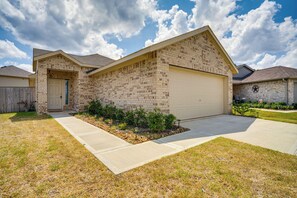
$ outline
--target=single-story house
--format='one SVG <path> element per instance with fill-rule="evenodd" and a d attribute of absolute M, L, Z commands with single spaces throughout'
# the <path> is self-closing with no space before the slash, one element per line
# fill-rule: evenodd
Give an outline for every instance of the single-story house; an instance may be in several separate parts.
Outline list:
<path fill-rule="evenodd" d="M 31 77 L 32 73 L 29 72 L 19 68 L 15 66 L 9 65 L 11 66 L 4 66 L 0 67 L 0 87 L 34 87 L 35 85 L 34 79 L 32 78 Z"/>
<path fill-rule="evenodd" d="M 50 51 L 38 49 L 33 49 L 33 69 L 36 73 L 36 86 L 37 112 L 42 113 L 50 111 L 69 109 L 80 111 L 93 99 L 98 99 L 105 103 L 111 103 L 126 110 L 139 107 L 149 110 L 158 108 L 165 113 L 172 113 L 180 119 L 186 119 L 198 117 L 230 113 L 232 106 L 232 76 L 238 72 L 236 67 L 208 25 L 195 30 L 150 46 L 117 60 L 115 60 L 96 54 L 85 56 L 80 56 L 66 53 L 61 50 L 55 51 Z"/>
<path fill-rule="evenodd" d="M 243 99 L 247 101 L 257 101 L 261 100 L 265 102 L 284 102 L 288 104 L 297 103 L 297 69 L 289 67 L 277 66 L 259 70 L 255 70 L 247 65 L 239 65 L 238 68 L 239 73 L 233 76 L 233 90 L 234 98 Z"/>

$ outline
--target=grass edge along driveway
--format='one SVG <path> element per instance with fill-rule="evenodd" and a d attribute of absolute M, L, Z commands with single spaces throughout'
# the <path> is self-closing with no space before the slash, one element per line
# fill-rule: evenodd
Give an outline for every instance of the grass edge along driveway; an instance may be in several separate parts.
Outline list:
<path fill-rule="evenodd" d="M 90 153 L 54 120 L 48 116 L 38 116 L 34 113 L 11 113 L 9 114 L 0 114 L 0 196 L 5 197 L 76 196 L 129 197 L 158 197 L 162 196 L 191 197 L 203 196 L 210 197 L 217 196 L 221 197 L 258 196 L 294 197 L 297 193 L 297 157 L 223 138 L 219 138 L 175 155 L 169 156 L 116 176 L 109 171 L 105 166 Z"/>

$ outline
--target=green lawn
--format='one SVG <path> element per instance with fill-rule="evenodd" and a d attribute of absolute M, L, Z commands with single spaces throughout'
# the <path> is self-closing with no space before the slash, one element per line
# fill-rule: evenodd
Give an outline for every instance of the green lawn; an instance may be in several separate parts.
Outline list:
<path fill-rule="evenodd" d="M 273 197 L 295 197 L 297 193 L 297 157 L 223 138 L 219 138 L 212 141 L 177 154 L 156 161 L 117 176 L 112 173 L 56 122 L 48 116 L 37 116 L 33 113 L 12 113 L 8 114 L 0 114 L 0 197 L 46 197 L 50 196 L 61 197 L 171 197 Z"/>
<path fill-rule="evenodd" d="M 256 110 L 258 113 L 258 118 L 269 120 L 285 122 L 289 123 L 293 123 L 297 124 L 297 112 L 287 113 L 276 112 L 261 110 Z M 246 113 L 247 117 L 248 116 L 252 115 L 250 113 Z"/>

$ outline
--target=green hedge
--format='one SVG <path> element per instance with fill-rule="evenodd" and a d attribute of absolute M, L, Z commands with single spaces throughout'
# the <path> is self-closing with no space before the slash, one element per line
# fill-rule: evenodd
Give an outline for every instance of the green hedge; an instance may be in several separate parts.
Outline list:
<path fill-rule="evenodd" d="M 237 104 L 244 105 L 245 105 L 249 107 L 250 108 L 262 108 L 267 109 L 284 110 L 292 110 L 297 109 L 297 103 L 291 104 L 293 105 L 288 105 L 284 102 L 274 102 L 270 103 L 264 102 L 261 103 L 257 102 L 246 102 L 242 103 L 235 103 L 232 105 L 239 105 Z"/>
<path fill-rule="evenodd" d="M 112 104 L 104 105 L 98 100 L 92 100 L 86 107 L 86 112 L 91 115 L 98 117 L 103 117 L 105 121 L 111 119 L 121 124 L 120 128 L 126 128 L 125 124 L 135 127 L 146 128 L 148 127 L 151 131 L 156 132 L 164 131 L 166 129 L 172 129 L 176 120 L 175 116 L 171 114 L 164 114 L 158 109 L 153 110 L 155 111 L 149 112 L 145 111 L 143 108 L 139 108 L 132 110 L 128 111 L 124 111 L 123 109 L 118 108 Z"/>

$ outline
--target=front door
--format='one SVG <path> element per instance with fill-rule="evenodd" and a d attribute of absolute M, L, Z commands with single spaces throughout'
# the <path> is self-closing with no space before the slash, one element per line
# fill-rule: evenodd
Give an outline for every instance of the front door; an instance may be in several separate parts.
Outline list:
<path fill-rule="evenodd" d="M 63 88 L 63 84 L 64 80 L 60 79 L 48 79 L 48 110 L 62 110 L 62 104 Z"/>

